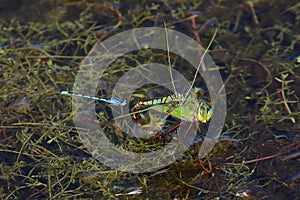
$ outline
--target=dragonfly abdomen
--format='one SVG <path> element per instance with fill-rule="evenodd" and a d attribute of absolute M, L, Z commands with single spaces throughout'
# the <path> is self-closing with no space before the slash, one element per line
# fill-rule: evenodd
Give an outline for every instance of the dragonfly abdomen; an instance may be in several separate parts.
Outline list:
<path fill-rule="evenodd" d="M 141 99 L 133 106 L 132 110 L 134 114 L 132 115 L 134 120 L 139 123 L 143 124 L 143 122 L 142 118 L 143 118 L 141 113 L 144 111 L 138 111 L 142 108 L 147 108 L 152 106 L 156 106 L 166 104 L 170 104 L 168 103 L 173 102 L 174 98 L 172 95 L 170 96 L 162 97 L 158 98 L 148 99 Z"/>
<path fill-rule="evenodd" d="M 172 96 L 168 96 L 166 97 L 156 98 L 144 100 L 140 100 L 135 104 L 133 108 L 136 109 L 134 108 L 144 107 L 151 106 L 155 105 L 166 104 L 172 101 L 173 99 L 173 97 Z"/>

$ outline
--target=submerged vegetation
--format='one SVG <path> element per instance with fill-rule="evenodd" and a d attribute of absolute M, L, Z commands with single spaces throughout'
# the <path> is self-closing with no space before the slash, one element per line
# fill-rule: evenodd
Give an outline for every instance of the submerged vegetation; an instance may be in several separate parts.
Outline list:
<path fill-rule="evenodd" d="M 177 199 L 294 199 L 300 195 L 300 166 L 299 161 L 300 139 L 300 60 L 300 4 L 297 0 L 286 1 L 264 0 L 242 1 L 198 1 L 194 0 L 178 1 L 115 1 L 111 3 L 104 1 L 51 1 L 43 0 L 36 3 L 17 6 L 11 1 L 10 6 L 1 5 L 0 22 L 0 167 L 0 199 L 9 199 Z M 197 153 L 201 143 L 196 143 L 177 161 L 161 170 L 150 173 L 140 174 L 126 173 L 112 169 L 93 158 L 82 143 L 73 122 L 72 107 L 70 98 L 59 93 L 63 90 L 71 90 L 81 62 L 96 44 L 115 34 L 133 28 L 159 25 L 157 16 L 162 15 L 167 27 L 181 32 L 201 42 L 204 47 L 208 46 L 216 27 L 207 27 L 202 30 L 203 24 L 214 17 L 218 19 L 218 32 L 209 49 L 209 53 L 218 66 L 225 84 L 228 108 L 225 126 L 219 141 L 211 153 L 203 160 L 197 160 Z M 109 105 L 100 103 L 96 105 L 99 124 L 103 127 L 108 138 L 123 148 L 132 149 L 136 152 L 154 150 L 162 147 L 162 140 L 159 136 L 145 141 L 127 137 L 108 120 L 111 116 Z M 101 79 L 98 95 L 103 98 L 110 98 L 109 92 L 122 73 L 142 62 L 148 62 L 147 57 L 155 55 L 155 60 L 167 63 L 160 51 L 139 51 L 114 62 Z M 138 99 L 149 98 L 153 94 L 159 95 L 163 93 L 171 95 L 169 91 L 149 85 L 134 92 L 129 105 L 134 105 Z M 175 67 L 187 76 L 194 75 L 180 65 Z M 185 61 L 176 62 L 176 56 L 171 55 L 175 65 Z M 209 100 L 207 92 L 203 91 L 203 96 Z M 166 142 L 171 139 L 172 135 L 167 135 Z M 202 86 L 201 79 L 195 83 Z M 18 15 L 11 15 L 17 11 Z"/>

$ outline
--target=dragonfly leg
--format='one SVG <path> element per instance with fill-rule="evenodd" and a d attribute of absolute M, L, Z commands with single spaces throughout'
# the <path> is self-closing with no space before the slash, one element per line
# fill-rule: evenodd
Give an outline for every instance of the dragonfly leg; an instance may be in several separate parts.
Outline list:
<path fill-rule="evenodd" d="M 199 136 L 200 136 L 202 140 L 204 140 L 205 134 L 203 134 L 200 128 L 199 121 L 196 121 L 195 124 L 197 132 L 198 134 L 199 132 Z M 204 124 L 207 131 L 208 127 L 207 129 L 207 124 Z"/>
<path fill-rule="evenodd" d="M 199 121 L 197 120 L 195 124 L 197 132 L 201 133 L 201 130 L 199 125 Z M 206 127 L 206 124 L 205 125 Z"/>
<path fill-rule="evenodd" d="M 163 141 L 163 146 L 165 146 L 166 138 L 166 136 L 175 130 L 182 125 L 187 122 L 187 120 L 183 120 L 177 123 L 172 127 L 166 131 L 162 130 L 164 131 L 158 131 L 154 133 L 154 136 L 158 137 L 156 136 L 162 137 Z M 186 136 L 190 130 L 193 124 L 192 122 L 191 124 L 186 131 L 185 130 L 184 136 Z"/>
<path fill-rule="evenodd" d="M 181 121 L 176 124 L 166 132 L 168 134 L 176 129 L 187 122 L 187 120 L 183 120 Z M 185 132 L 184 135 L 185 138 L 186 136 L 192 127 L 193 123 L 193 121 Z"/>
<path fill-rule="evenodd" d="M 151 134 L 155 137 L 161 137 L 163 142 L 163 148 L 165 146 L 166 140 L 166 135 L 164 131 L 155 131 Z"/>
<path fill-rule="evenodd" d="M 192 127 L 194 122 L 192 122 L 189 126 L 187 130 L 185 132 L 184 137 L 186 137 L 189 132 L 190 131 Z"/>
<path fill-rule="evenodd" d="M 194 124 L 197 131 L 198 132 L 201 134 L 201 130 L 199 125 L 199 121 L 197 120 L 195 120 L 195 122 L 194 120 L 185 132 L 185 136 L 186 136 L 188 132 L 189 132 L 192 127 L 193 123 L 196 123 Z M 182 125 L 187 122 L 187 120 L 183 120 L 181 121 L 176 124 L 171 128 L 167 131 L 167 135 L 168 134 L 176 129 Z"/>
<path fill-rule="evenodd" d="M 176 124 L 166 132 L 168 134 L 176 129 L 182 125 L 187 122 L 187 120 L 183 120 L 181 121 Z"/>

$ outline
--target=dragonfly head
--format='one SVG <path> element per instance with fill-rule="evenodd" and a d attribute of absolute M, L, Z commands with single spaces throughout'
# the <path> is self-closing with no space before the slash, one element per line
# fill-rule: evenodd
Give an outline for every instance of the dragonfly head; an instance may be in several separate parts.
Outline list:
<path fill-rule="evenodd" d="M 212 116 L 213 112 L 213 108 L 210 108 L 205 102 L 201 102 L 198 109 L 198 116 L 197 116 L 199 121 L 203 123 L 207 123 L 210 119 Z"/>

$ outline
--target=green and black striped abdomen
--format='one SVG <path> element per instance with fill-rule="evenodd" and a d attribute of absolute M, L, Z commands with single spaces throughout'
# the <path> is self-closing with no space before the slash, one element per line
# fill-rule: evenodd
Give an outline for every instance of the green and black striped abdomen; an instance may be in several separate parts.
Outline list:
<path fill-rule="evenodd" d="M 149 99 L 145 100 L 139 100 L 134 106 L 132 110 L 132 111 L 134 114 L 132 115 L 135 121 L 142 121 L 143 115 L 142 113 L 147 111 L 150 109 L 152 109 L 156 111 L 168 114 L 173 114 L 171 112 L 175 109 L 179 107 L 180 103 L 183 103 L 181 102 L 185 101 L 185 97 L 183 95 L 179 95 L 175 96 L 176 95 L 171 95 L 165 97 Z M 177 117 L 176 115 L 173 117 Z"/>
<path fill-rule="evenodd" d="M 175 99 L 173 95 L 170 96 L 162 97 L 161 98 L 145 99 L 140 100 L 134 105 L 132 110 L 134 114 L 132 115 L 135 121 L 141 121 L 142 117 L 142 115 L 141 115 L 143 111 L 139 112 L 140 109 L 144 110 L 142 109 L 148 108 L 154 106 L 162 105 L 171 104 L 176 101 L 176 97 Z"/>
<path fill-rule="evenodd" d="M 176 96 L 175 95 L 165 96 L 167 97 L 156 98 L 144 100 L 140 100 L 134 105 L 133 109 L 136 109 L 142 107 L 148 107 L 156 105 L 169 104 L 177 104 L 181 102 L 185 101 L 185 99 L 184 95 L 180 95 L 180 94 Z"/>
<path fill-rule="evenodd" d="M 165 104 L 169 103 L 173 101 L 173 97 L 172 96 L 168 96 L 166 97 L 156 98 L 144 100 L 140 100 L 134 105 L 133 109 L 136 109 L 142 107 L 146 107 L 156 105 Z"/>

